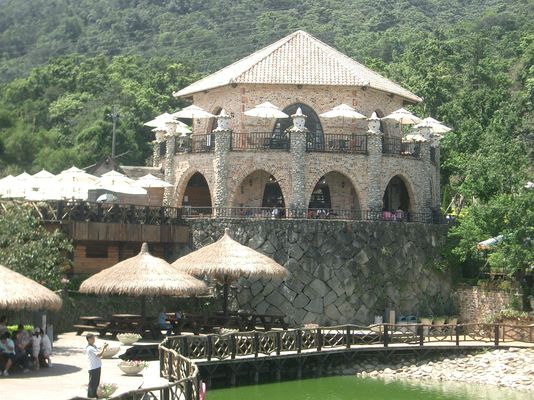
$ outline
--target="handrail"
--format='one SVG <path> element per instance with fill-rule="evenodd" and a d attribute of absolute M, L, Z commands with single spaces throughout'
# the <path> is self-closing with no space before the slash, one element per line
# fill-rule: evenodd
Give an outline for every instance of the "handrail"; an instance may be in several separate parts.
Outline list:
<path fill-rule="evenodd" d="M 217 218 L 240 219 L 326 219 L 333 220 L 366 221 L 405 222 L 443 224 L 447 222 L 438 212 L 419 213 L 415 212 L 395 212 L 354 209 L 350 210 L 313 208 L 299 209 L 280 207 L 180 207 L 150 206 L 126 204 L 116 204 L 82 201 L 46 201 L 30 202 L 7 200 L 0 200 L 0 204 L 5 201 L 20 204 L 24 203 L 31 204 L 37 217 L 46 222 L 58 222 L 67 221 L 159 225 L 174 225 L 188 219 Z"/>

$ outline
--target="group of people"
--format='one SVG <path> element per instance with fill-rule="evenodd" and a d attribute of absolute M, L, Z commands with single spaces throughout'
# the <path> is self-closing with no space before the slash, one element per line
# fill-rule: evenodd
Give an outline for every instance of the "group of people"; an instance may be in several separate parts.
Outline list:
<path fill-rule="evenodd" d="M 25 330 L 23 324 L 19 324 L 16 330 L 11 334 L 7 328 L 7 318 L 3 315 L 0 319 L 0 374 L 8 377 L 10 373 L 18 368 L 27 373 L 31 367 L 36 370 L 42 366 L 51 367 L 52 365 L 51 356 L 52 348 L 50 339 L 41 328 L 36 328 L 32 330 Z"/>

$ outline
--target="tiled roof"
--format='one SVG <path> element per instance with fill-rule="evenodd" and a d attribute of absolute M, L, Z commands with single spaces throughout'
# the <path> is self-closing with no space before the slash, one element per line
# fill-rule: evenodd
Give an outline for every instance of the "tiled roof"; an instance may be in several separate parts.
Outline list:
<path fill-rule="evenodd" d="M 421 102 L 421 98 L 322 42 L 304 31 L 299 30 L 268 46 L 172 94 L 177 97 L 186 96 L 202 91 L 235 83 L 264 84 L 291 84 L 314 85 L 352 86 L 367 86 L 382 91 L 395 94 L 406 99 L 416 102 Z"/>

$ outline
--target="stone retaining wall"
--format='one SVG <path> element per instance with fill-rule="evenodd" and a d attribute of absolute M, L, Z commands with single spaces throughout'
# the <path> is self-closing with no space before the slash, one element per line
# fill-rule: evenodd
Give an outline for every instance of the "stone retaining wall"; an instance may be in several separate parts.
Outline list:
<path fill-rule="evenodd" d="M 512 299 L 510 293 L 504 291 L 494 290 L 486 290 L 476 287 L 466 288 L 457 289 L 457 296 L 461 321 L 466 322 L 474 322 L 472 323 L 482 322 L 487 318 L 499 313 L 502 310 L 508 307 Z"/>
<path fill-rule="evenodd" d="M 232 298 L 229 305 L 234 309 L 241 309 L 270 314 L 286 314 L 292 324 L 315 323 L 319 324 L 372 323 L 375 315 L 382 315 L 386 307 L 394 308 L 398 314 L 417 315 L 421 308 L 447 300 L 451 292 L 449 278 L 437 270 L 432 264 L 437 261 L 446 237 L 446 226 L 388 222 L 308 220 L 296 221 L 286 220 L 205 220 L 191 221 L 192 242 L 195 249 L 213 242 L 222 236 L 225 227 L 229 227 L 234 239 L 271 257 L 291 271 L 285 282 L 257 281 L 241 279 L 231 291 Z"/>

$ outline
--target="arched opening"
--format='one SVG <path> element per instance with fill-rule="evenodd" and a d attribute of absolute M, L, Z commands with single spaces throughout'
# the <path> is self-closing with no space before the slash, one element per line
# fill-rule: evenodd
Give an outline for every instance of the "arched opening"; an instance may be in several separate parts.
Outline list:
<path fill-rule="evenodd" d="M 319 179 L 314 188 L 311 195 L 308 207 L 310 217 L 316 216 L 320 217 L 322 216 L 355 217 L 360 208 L 359 201 L 356 191 L 350 179 L 345 174 L 333 171 L 326 174 Z"/>
<path fill-rule="evenodd" d="M 408 189 L 402 178 L 397 175 L 390 180 L 384 192 L 383 199 L 383 205 L 384 219 L 402 219 L 406 217 L 408 212 L 412 210 L 412 203 Z"/>
<path fill-rule="evenodd" d="M 290 116 L 296 113 L 297 109 L 300 107 L 303 114 L 307 116 L 305 126 L 309 130 L 308 139 L 308 146 L 317 146 L 321 147 L 324 146 L 324 132 L 319 118 L 315 111 L 310 107 L 302 103 L 296 103 L 284 108 L 283 112 Z M 292 118 L 285 118 L 283 119 L 277 119 L 272 134 L 273 138 L 282 138 L 286 137 L 286 130 L 292 126 Z"/>
<path fill-rule="evenodd" d="M 187 184 L 182 201 L 182 206 L 194 209 L 197 213 L 206 214 L 211 214 L 211 209 L 212 205 L 210 192 L 208 184 L 204 176 L 201 173 L 197 172 L 192 175 Z"/>
<path fill-rule="evenodd" d="M 255 208 L 285 208 L 285 200 L 279 183 L 273 175 L 263 170 L 257 170 L 246 176 L 239 186 L 234 196 L 233 203 L 233 207 L 246 209 Z"/>

